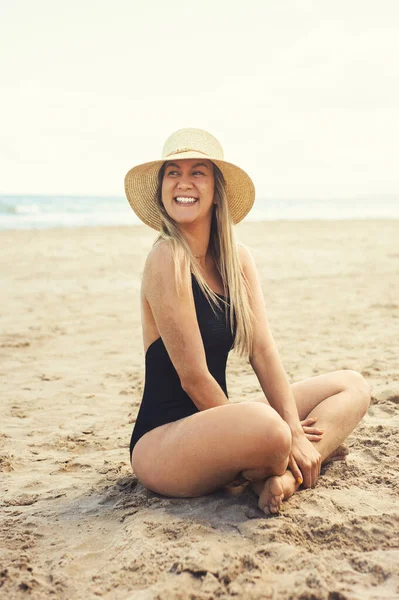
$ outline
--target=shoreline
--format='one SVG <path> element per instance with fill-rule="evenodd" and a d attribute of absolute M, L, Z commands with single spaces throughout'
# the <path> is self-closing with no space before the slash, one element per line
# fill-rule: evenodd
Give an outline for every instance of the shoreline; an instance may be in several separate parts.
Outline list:
<path fill-rule="evenodd" d="M 233 226 L 236 228 L 247 225 L 266 224 L 321 223 L 366 223 L 375 221 L 380 223 L 384 222 L 389 223 L 399 221 L 399 217 L 390 217 L 380 216 L 378 217 L 372 217 L 356 218 L 352 217 L 342 218 L 323 218 L 319 217 L 311 218 L 304 218 L 300 219 L 296 218 L 289 219 L 285 218 L 275 219 L 269 219 L 249 220 Z M 144 228 L 151 229 L 142 223 L 131 223 L 129 224 L 121 223 L 108 225 L 102 224 L 66 226 L 59 225 L 46 227 L 30 227 L 2 228 L 0 225 L 0 234 L 7 232 L 30 231 L 51 231 L 76 230 L 107 229 Z"/>

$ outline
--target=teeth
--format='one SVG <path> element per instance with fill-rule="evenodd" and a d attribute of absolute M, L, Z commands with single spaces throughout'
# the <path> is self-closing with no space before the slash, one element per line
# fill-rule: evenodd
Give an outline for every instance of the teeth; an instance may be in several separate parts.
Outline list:
<path fill-rule="evenodd" d="M 198 200 L 196 198 L 180 197 L 176 197 L 175 200 L 180 203 L 194 203 Z"/>

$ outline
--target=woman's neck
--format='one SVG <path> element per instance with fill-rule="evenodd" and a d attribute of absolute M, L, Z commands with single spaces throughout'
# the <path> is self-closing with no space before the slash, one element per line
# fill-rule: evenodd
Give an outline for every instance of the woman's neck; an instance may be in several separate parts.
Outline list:
<path fill-rule="evenodd" d="M 185 240 L 189 246 L 196 260 L 200 262 L 205 264 L 206 259 L 210 253 L 209 243 L 210 237 L 210 228 L 200 231 L 199 232 L 198 227 L 195 232 L 189 230 L 186 228 L 181 230 L 183 236 Z"/>

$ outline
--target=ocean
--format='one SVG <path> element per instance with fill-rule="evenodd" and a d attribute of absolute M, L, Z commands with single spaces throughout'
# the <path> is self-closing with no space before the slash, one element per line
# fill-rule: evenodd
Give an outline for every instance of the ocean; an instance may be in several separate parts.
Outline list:
<path fill-rule="evenodd" d="M 132 210 L 124 197 L 69 196 L 55 195 L 0 195 L 0 230 L 19 229 L 41 229 L 61 227 L 80 227 L 133 225 L 142 223 Z M 245 221 L 276 220 L 307 220 L 324 219 L 329 220 L 352 219 L 399 219 L 399 195 L 379 196 L 342 199 L 283 199 L 256 199 L 254 206 Z"/>

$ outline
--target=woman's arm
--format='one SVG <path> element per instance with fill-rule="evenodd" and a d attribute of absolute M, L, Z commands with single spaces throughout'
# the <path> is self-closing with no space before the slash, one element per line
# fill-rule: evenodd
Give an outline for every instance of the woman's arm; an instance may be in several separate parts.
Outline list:
<path fill-rule="evenodd" d="M 172 362 L 178 374 L 182 387 L 200 411 L 229 402 L 223 390 L 208 370 L 205 352 L 201 335 L 198 324 L 193 296 L 191 279 L 183 279 L 183 290 L 180 296 L 177 292 L 175 282 L 175 271 L 174 262 L 170 246 L 167 242 L 162 242 L 154 247 L 147 260 L 145 268 L 146 272 L 144 294 L 152 312 L 157 328 Z"/>
<path fill-rule="evenodd" d="M 239 246 L 239 252 L 244 274 L 248 282 L 251 294 L 251 307 L 254 313 L 256 321 L 255 325 L 253 349 L 250 358 L 250 362 L 266 397 L 270 404 L 290 426 L 293 440 L 292 451 L 294 461 L 289 462 L 296 478 L 300 476 L 295 463 L 297 463 L 302 474 L 305 487 L 309 487 L 315 483 L 320 470 L 320 455 L 305 435 L 299 417 L 294 396 L 290 385 L 271 331 L 257 269 L 252 256 L 248 249 L 243 246 Z"/>
<path fill-rule="evenodd" d="M 239 246 L 239 251 L 242 267 L 251 292 L 250 302 L 256 321 L 254 329 L 254 338 L 252 354 L 249 359 L 265 395 L 271 405 L 289 425 L 293 433 L 302 431 L 295 400 L 272 333 L 266 311 L 263 294 L 260 283 L 258 272 L 252 256 L 248 249 L 243 246 Z"/>

